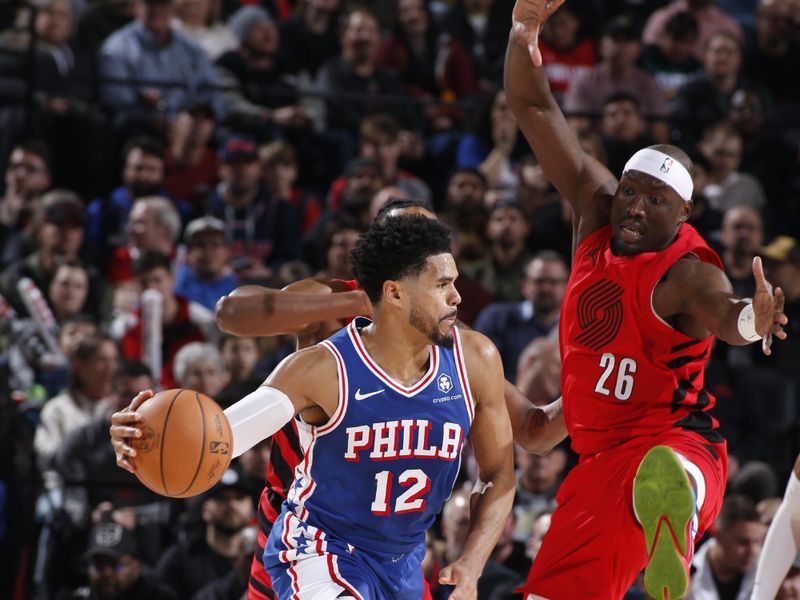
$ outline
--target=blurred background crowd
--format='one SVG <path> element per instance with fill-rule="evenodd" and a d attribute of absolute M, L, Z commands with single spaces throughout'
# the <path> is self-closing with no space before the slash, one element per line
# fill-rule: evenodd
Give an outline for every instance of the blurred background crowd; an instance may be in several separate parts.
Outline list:
<path fill-rule="evenodd" d="M 0 374 L 0 598 L 241 598 L 254 542 L 254 510 L 270 453 L 269 441 L 244 454 L 211 492 L 186 502 L 157 497 L 116 466 L 108 437 L 109 416 L 144 388 L 184 387 L 203 391 L 226 407 L 253 389 L 294 346 L 290 336 L 263 339 L 223 336 L 213 319 L 216 299 L 247 282 L 279 288 L 307 276 L 352 279 L 349 250 L 388 199 L 410 197 L 426 201 L 453 230 L 462 321 L 488 335 L 501 351 L 506 375 L 537 405 L 559 397 L 558 317 L 570 267 L 571 209 L 543 176 L 505 101 L 501 74 L 513 0 L 376 0 L 358 5 L 339 0 L 7 0 L 0 5 Z M 669 141 L 688 151 L 694 162 L 694 209 L 691 222 L 720 254 L 738 295 L 753 295 L 752 257 L 763 256 L 770 280 L 785 290 L 790 337 L 765 358 L 757 346 L 717 347 L 705 377 L 732 454 L 728 498 L 717 525 L 695 559 L 700 598 L 742 598 L 800 442 L 800 0 L 568 0 L 545 26 L 540 43 L 549 84 L 587 151 L 617 174 L 636 148 Z M 517 452 L 518 484 L 515 509 L 481 580 L 480 599 L 513 598 L 547 528 L 558 486 L 575 459 L 566 444 L 544 457 Z M 459 556 L 468 524 L 468 493 L 458 488 L 430 533 L 426 572 L 438 600 L 449 593 L 436 585 L 438 569 Z M 153 333 L 143 326 L 142 293 L 152 289 L 161 294 L 160 362 L 144 361 Z M 781 597 L 800 598 L 800 577 L 792 570 Z M 474 474 L 467 459 L 462 473 L 465 490 Z"/>

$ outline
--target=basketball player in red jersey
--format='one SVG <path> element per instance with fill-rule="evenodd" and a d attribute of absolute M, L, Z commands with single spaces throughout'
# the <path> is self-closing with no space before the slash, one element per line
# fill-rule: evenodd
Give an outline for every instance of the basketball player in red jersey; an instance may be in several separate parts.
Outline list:
<path fill-rule="evenodd" d="M 561 375 L 564 417 L 573 445 L 581 460 L 560 487 L 550 528 L 523 589 L 527 599 L 620 599 L 644 568 L 647 593 L 660 600 L 682 598 L 689 584 L 688 568 L 694 541 L 713 521 L 720 508 L 726 477 L 726 446 L 709 411 L 714 401 L 703 387 L 703 372 L 714 336 L 736 346 L 762 339 L 767 355 L 772 335 L 784 339 L 783 293 L 766 282 L 759 258 L 753 262 L 756 290 L 753 301 L 735 298 L 718 257 L 686 222 L 692 210 L 689 156 L 675 146 L 661 145 L 638 151 L 627 164 L 619 183 L 605 167 L 584 153 L 550 92 L 537 46 L 539 28 L 564 0 L 516 0 L 505 66 L 505 86 L 508 102 L 547 177 L 570 203 L 574 212 L 574 261 L 560 320 Z"/>
<path fill-rule="evenodd" d="M 217 322 L 221 330 L 235 335 L 262 336 L 293 334 L 298 337 L 297 348 L 302 349 L 313 345 L 335 333 L 353 316 L 370 314 L 371 306 L 365 293 L 358 288 L 356 281 L 309 279 L 298 281 L 281 290 L 256 286 L 242 286 L 220 300 L 217 307 Z M 272 437 L 272 448 L 266 482 L 258 507 L 258 548 L 252 561 L 247 600 L 273 599 L 270 582 L 261 559 L 268 534 L 294 479 L 294 471 L 302 456 L 295 423 L 290 422 Z M 515 440 L 529 451 L 539 454 L 546 454 L 566 436 L 560 399 L 544 407 L 533 406 L 512 384 L 506 381 L 505 398 L 511 417 Z M 123 438 L 132 436 L 137 419 L 135 410 L 145 397 L 136 399 L 125 411 L 116 413 L 112 418 L 112 442 L 116 448 L 118 465 L 130 471 L 134 469 L 125 457 L 135 455 Z M 382 209 L 375 221 L 401 215 L 420 214 L 435 219 L 436 215 L 421 203 L 413 200 L 392 200 Z"/>

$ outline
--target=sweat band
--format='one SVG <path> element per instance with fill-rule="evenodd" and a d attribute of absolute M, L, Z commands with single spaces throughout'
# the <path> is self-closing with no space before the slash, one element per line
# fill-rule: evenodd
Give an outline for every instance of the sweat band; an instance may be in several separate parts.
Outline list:
<path fill-rule="evenodd" d="M 629 160 L 623 170 L 623 174 L 630 170 L 636 170 L 651 176 L 669 185 L 685 201 L 692 200 L 693 184 L 691 176 L 686 168 L 676 160 L 664 153 L 650 148 L 638 150 Z"/>
<path fill-rule="evenodd" d="M 737 321 L 737 329 L 742 338 L 751 342 L 759 340 L 763 337 L 756 332 L 755 323 L 755 317 L 752 304 L 747 304 L 740 312 Z"/>
<path fill-rule="evenodd" d="M 266 385 L 262 385 L 254 391 L 226 409 L 224 412 L 230 424 L 233 436 L 233 445 L 232 458 L 237 457 L 263 440 L 273 435 L 295 416 L 295 408 L 288 396 L 278 389 Z"/>

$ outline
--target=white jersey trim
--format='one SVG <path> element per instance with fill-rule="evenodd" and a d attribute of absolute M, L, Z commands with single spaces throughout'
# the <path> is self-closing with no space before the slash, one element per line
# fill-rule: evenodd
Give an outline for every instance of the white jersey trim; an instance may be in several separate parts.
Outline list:
<path fill-rule="evenodd" d="M 463 355 L 460 334 L 457 327 L 453 327 L 454 345 L 454 352 L 456 360 L 457 368 L 461 386 L 464 391 L 465 402 L 470 422 L 472 424 L 475 409 L 474 402 L 469 382 L 467 370 Z"/>
<path fill-rule="evenodd" d="M 439 367 L 439 350 L 437 346 L 433 345 L 429 346 L 429 369 L 417 383 L 409 387 L 402 385 L 386 373 L 370 356 L 365 347 L 353 319 L 347 328 L 348 334 L 358 355 L 366 367 L 377 377 L 393 390 L 407 397 L 412 397 L 424 389 L 434 379 Z"/>

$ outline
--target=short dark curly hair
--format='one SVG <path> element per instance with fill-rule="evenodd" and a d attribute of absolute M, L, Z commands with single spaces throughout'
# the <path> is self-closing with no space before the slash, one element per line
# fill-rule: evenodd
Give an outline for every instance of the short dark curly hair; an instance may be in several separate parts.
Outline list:
<path fill-rule="evenodd" d="M 450 231 L 445 225 L 435 220 L 419 215 L 393 217 L 373 224 L 361 237 L 351 255 L 354 274 L 360 285 L 374 304 L 380 301 L 384 282 L 388 280 L 398 280 L 410 275 L 417 275 L 424 269 L 428 257 L 451 252 Z"/>

